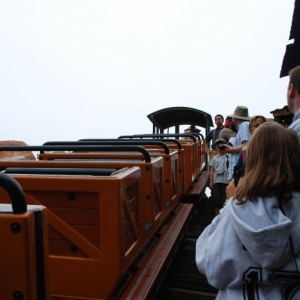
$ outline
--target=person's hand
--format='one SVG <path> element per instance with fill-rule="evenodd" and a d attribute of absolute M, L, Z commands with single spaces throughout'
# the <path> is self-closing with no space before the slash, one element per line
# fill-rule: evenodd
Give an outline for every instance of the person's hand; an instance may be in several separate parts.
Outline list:
<path fill-rule="evenodd" d="M 206 154 L 209 154 L 210 152 L 210 150 L 208 149 L 206 149 Z"/>
<path fill-rule="evenodd" d="M 210 189 L 213 189 L 213 183 L 210 183 L 209 186 Z"/>
<path fill-rule="evenodd" d="M 226 198 L 229 199 L 230 199 L 230 198 L 235 196 L 235 192 L 237 187 L 236 187 L 233 179 L 232 179 L 226 188 Z"/>
<path fill-rule="evenodd" d="M 229 145 L 225 144 L 223 145 L 226 147 L 225 152 L 227 153 L 231 153 L 231 149 L 234 148 Z"/>

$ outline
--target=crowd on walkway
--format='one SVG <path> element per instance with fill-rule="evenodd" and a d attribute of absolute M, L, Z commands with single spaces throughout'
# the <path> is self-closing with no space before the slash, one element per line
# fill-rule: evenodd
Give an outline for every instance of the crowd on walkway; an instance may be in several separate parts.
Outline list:
<path fill-rule="evenodd" d="M 215 208 L 215 214 L 218 215 L 220 208 L 222 208 L 227 198 L 226 191 L 227 185 L 232 181 L 236 187 L 241 174 L 240 174 L 239 170 L 245 169 L 246 163 L 246 149 L 254 130 L 267 121 L 265 117 L 261 115 L 250 117 L 247 106 L 237 106 L 232 115 L 228 115 L 224 121 L 223 115 L 219 114 L 215 116 L 215 121 L 216 127 L 207 134 L 206 139 L 206 150 L 209 155 L 210 176 L 209 185 Z"/>
<path fill-rule="evenodd" d="M 219 290 L 217 299 L 300 299 L 300 145 L 300 66 L 290 71 L 290 78 L 287 91 L 287 104 L 289 109 L 294 115 L 293 123 L 287 128 L 276 122 L 267 120 L 263 115 L 250 116 L 247 106 L 237 106 L 232 114 L 227 116 L 225 120 L 222 114 L 215 115 L 216 127 L 207 134 L 206 139 L 210 170 L 209 187 L 211 191 L 216 216 L 199 237 L 196 244 L 196 263 L 200 272 L 206 275 L 208 282 Z"/>

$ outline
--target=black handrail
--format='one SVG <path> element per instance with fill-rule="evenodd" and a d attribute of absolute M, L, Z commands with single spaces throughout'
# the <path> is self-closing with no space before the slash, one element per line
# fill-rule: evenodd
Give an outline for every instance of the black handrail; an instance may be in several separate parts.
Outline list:
<path fill-rule="evenodd" d="M 191 134 L 198 137 L 199 135 L 199 140 L 201 136 L 201 139 L 204 139 L 204 136 L 200 133 L 193 133 Z"/>
<path fill-rule="evenodd" d="M 182 149 L 182 145 L 181 144 L 178 140 L 174 139 L 153 139 L 150 141 L 158 141 L 166 143 L 166 142 L 171 143 L 172 143 L 176 144 L 178 149 Z M 82 139 L 78 140 L 81 142 L 92 141 L 105 141 L 103 142 L 107 141 L 109 142 L 110 141 L 114 142 L 115 141 L 120 141 L 119 137 L 118 139 Z M 130 140 L 130 142 L 137 142 L 139 145 L 141 140 L 138 141 L 134 140 Z M 144 142 L 147 144 L 148 144 L 148 142 Z"/>
<path fill-rule="evenodd" d="M 123 151 L 128 152 L 133 151 L 142 153 L 146 162 L 151 162 L 151 158 L 149 153 L 145 148 L 137 146 L 125 146 L 127 145 L 121 146 L 110 146 L 102 145 L 104 146 L 86 145 L 61 145 L 53 146 L 55 145 L 51 146 L 0 146 L 0 151 L 40 151 L 41 154 L 45 152 L 46 151 L 98 151 L 96 152 L 103 151 Z"/>
<path fill-rule="evenodd" d="M 117 171 L 117 169 L 109 168 L 66 168 L 38 167 L 9 167 L 4 170 L 5 174 L 32 174 L 61 175 L 81 175 L 102 176 L 112 176 L 110 175 Z"/>
<path fill-rule="evenodd" d="M 151 137 L 156 138 L 173 137 L 183 137 L 192 139 L 195 143 L 196 139 L 195 135 L 191 134 L 187 134 L 181 133 L 183 134 L 179 134 L 173 133 L 175 134 L 143 134 L 127 135 L 119 136 L 118 139 L 126 139 L 143 138 L 149 138 Z M 200 139 L 200 137 L 196 137 L 198 138 L 199 141 Z"/>
<path fill-rule="evenodd" d="M 26 212 L 27 210 L 27 206 L 26 199 L 24 195 L 24 193 L 21 187 L 17 181 L 11 177 L 5 174 L 1 173 L 0 174 L 0 186 L 5 189 L 11 200 L 13 213 L 16 214 L 21 214 Z"/>
<path fill-rule="evenodd" d="M 94 141 L 88 140 L 83 140 L 85 141 L 79 140 L 81 141 L 52 141 L 46 142 L 42 145 L 157 145 L 164 149 L 162 150 L 167 154 L 171 153 L 170 152 L 168 147 L 165 143 L 158 141 L 154 141 L 150 142 L 142 141 L 141 142 L 137 141 L 122 141 L 118 140 L 112 141 L 100 141 L 92 140 Z"/>

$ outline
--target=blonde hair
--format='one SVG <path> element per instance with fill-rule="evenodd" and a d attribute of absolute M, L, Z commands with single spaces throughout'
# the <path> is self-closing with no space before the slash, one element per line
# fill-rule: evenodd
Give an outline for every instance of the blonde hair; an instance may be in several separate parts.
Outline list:
<path fill-rule="evenodd" d="M 242 204 L 249 200 L 253 200 L 257 197 L 263 197 L 276 195 L 281 203 L 285 203 L 292 198 L 292 192 L 296 190 L 300 192 L 300 147 L 297 134 L 292 130 L 285 128 L 276 122 L 266 122 L 256 129 L 247 147 L 247 162 L 244 179 L 239 184 L 235 195 L 238 204 Z"/>

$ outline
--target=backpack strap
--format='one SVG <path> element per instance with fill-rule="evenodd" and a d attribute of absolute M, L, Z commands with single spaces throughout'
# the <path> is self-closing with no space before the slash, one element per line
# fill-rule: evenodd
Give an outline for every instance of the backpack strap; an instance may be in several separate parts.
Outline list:
<path fill-rule="evenodd" d="M 213 130 L 212 144 L 214 144 L 215 140 L 216 129 Z"/>
<path fill-rule="evenodd" d="M 227 171 L 229 167 L 229 158 L 227 153 L 226 155 L 226 159 L 227 157 L 226 163 Z"/>

